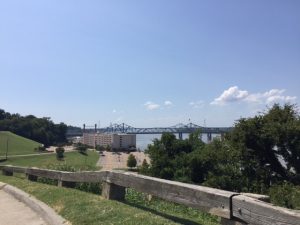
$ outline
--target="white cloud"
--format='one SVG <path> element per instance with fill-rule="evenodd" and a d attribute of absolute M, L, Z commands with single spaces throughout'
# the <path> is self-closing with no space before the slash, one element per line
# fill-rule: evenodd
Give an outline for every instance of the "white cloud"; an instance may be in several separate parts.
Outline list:
<path fill-rule="evenodd" d="M 118 110 L 114 109 L 113 108 L 112 113 L 116 113 L 117 111 Z"/>
<path fill-rule="evenodd" d="M 172 106 L 173 104 L 171 101 L 167 100 L 164 102 L 165 107 L 166 106 Z"/>
<path fill-rule="evenodd" d="M 193 102 L 195 101 L 193 101 L 188 104 L 194 108 L 203 108 L 204 104 L 204 101 L 200 100 L 198 101 Z"/>
<path fill-rule="evenodd" d="M 152 102 L 150 101 L 147 102 L 143 105 L 145 106 L 147 110 L 154 110 L 160 108 L 160 105 Z"/>
<path fill-rule="evenodd" d="M 225 105 L 229 103 L 236 102 L 240 102 L 240 101 L 256 103 L 265 104 L 281 103 L 292 102 L 296 100 L 298 98 L 295 96 L 288 96 L 284 95 L 284 94 L 286 90 L 284 89 L 272 89 L 263 93 L 249 93 L 248 91 L 244 90 L 240 90 L 237 86 L 233 86 L 226 90 L 217 98 L 212 102 L 209 104 L 216 105 Z"/>
<path fill-rule="evenodd" d="M 245 99 L 249 94 L 248 91 L 242 90 L 240 90 L 237 86 L 233 86 L 226 90 L 217 98 L 215 98 L 213 102 L 210 103 L 213 105 L 223 105 L 227 103 L 234 102 Z"/>

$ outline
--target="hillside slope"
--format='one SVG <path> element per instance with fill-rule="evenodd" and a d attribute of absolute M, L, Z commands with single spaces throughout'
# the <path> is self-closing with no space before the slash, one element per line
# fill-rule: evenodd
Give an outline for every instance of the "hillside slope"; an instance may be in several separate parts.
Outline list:
<path fill-rule="evenodd" d="M 7 131 L 0 131 L 0 157 L 2 157 L 5 155 L 7 146 L 7 140 L 8 142 L 8 155 L 20 155 L 33 154 L 35 153 L 34 149 L 42 145 L 39 143 Z"/>

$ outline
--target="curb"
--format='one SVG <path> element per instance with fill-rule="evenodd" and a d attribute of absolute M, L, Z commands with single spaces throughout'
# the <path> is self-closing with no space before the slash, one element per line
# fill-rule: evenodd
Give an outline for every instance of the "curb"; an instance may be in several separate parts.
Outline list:
<path fill-rule="evenodd" d="M 47 224 L 52 225 L 70 225 L 71 223 L 56 213 L 54 210 L 44 203 L 38 200 L 32 196 L 25 192 L 13 186 L 0 182 L 0 190 L 2 190 L 16 199 L 22 202 L 30 208 L 40 216 Z"/>

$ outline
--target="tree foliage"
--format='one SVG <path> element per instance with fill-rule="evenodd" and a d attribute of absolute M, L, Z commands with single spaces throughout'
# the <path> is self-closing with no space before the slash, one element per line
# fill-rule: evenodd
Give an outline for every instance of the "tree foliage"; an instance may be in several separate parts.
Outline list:
<path fill-rule="evenodd" d="M 276 104 L 267 112 L 249 119 L 242 119 L 238 121 L 231 135 L 232 145 L 238 148 L 242 154 L 242 168 L 245 175 L 251 183 L 262 183 L 268 187 L 272 183 L 276 183 L 284 181 L 289 181 L 296 184 L 300 183 L 299 175 L 300 173 L 300 120 L 299 116 L 294 105 L 286 105 L 282 107 Z"/>
<path fill-rule="evenodd" d="M 63 147 L 57 147 L 56 150 L 56 156 L 58 160 L 62 160 L 64 158 L 64 154 L 65 150 Z"/>
<path fill-rule="evenodd" d="M 76 146 L 76 150 L 78 150 L 81 154 L 85 154 L 87 152 L 88 146 L 84 144 L 80 143 L 77 143 Z"/>
<path fill-rule="evenodd" d="M 200 131 L 190 135 L 187 140 L 178 140 L 174 134 L 166 133 L 162 135 L 161 139 L 155 139 L 146 151 L 150 155 L 151 163 L 148 169 L 143 168 L 143 173 L 149 174 L 156 177 L 206 185 L 212 187 L 234 191 L 250 191 L 258 193 L 267 193 L 269 188 L 273 184 L 281 184 L 284 180 L 296 185 L 300 183 L 300 118 L 295 106 L 291 105 L 286 105 L 282 106 L 275 104 L 272 108 L 252 118 L 244 118 L 237 121 L 232 132 L 226 135 L 221 139 L 215 139 L 210 143 L 206 144 L 201 141 Z"/>
<path fill-rule="evenodd" d="M 16 134 L 36 141 L 44 144 L 45 146 L 56 145 L 67 142 L 66 137 L 67 126 L 64 123 L 56 124 L 51 121 L 50 118 L 45 117 L 41 118 L 38 118 L 32 115 L 24 116 L 17 114 L 11 114 L 0 109 L 0 130 L 10 131 Z"/>
<path fill-rule="evenodd" d="M 130 154 L 128 157 L 127 162 L 127 166 L 130 168 L 136 167 L 137 165 L 137 161 L 134 155 Z"/>

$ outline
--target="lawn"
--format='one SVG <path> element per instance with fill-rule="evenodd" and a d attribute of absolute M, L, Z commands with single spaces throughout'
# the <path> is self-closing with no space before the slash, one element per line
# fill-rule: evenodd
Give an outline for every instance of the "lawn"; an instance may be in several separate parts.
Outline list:
<path fill-rule="evenodd" d="M 7 147 L 7 141 L 8 143 L 8 155 L 18 155 L 33 154 L 35 153 L 34 149 L 42 145 L 39 143 L 31 140 L 17 135 L 13 133 L 5 131 L 0 131 L 0 157 L 1 157 L 5 156 Z"/>
<path fill-rule="evenodd" d="M 94 151 L 88 151 L 86 155 L 81 154 L 78 152 L 72 152 L 64 153 L 65 157 L 62 161 L 56 159 L 56 154 L 39 155 L 35 156 L 30 156 L 18 157 L 8 158 L 8 160 L 4 162 L 0 162 L 0 165 L 11 165 L 27 167 L 51 168 L 56 165 L 68 165 L 73 167 L 78 170 L 87 168 L 90 169 L 94 169 L 99 158 L 99 153 L 98 153 Z"/>
<path fill-rule="evenodd" d="M 135 225 L 145 224 L 149 225 L 160 224 L 169 225 L 173 224 L 206 225 L 215 225 L 219 224 L 218 218 L 181 205 L 170 203 L 160 200 L 152 200 L 151 202 L 147 202 L 144 195 L 131 190 L 127 191 L 125 202 L 112 201 L 103 199 L 101 196 L 73 189 L 60 188 L 55 186 L 34 182 L 27 181 L 24 176 L 14 177 L 7 177 L 0 174 L 0 181 L 8 183 L 21 189 L 46 203 L 57 211 L 61 215 L 68 220 L 74 225 L 118 224 L 127 225 Z"/>

